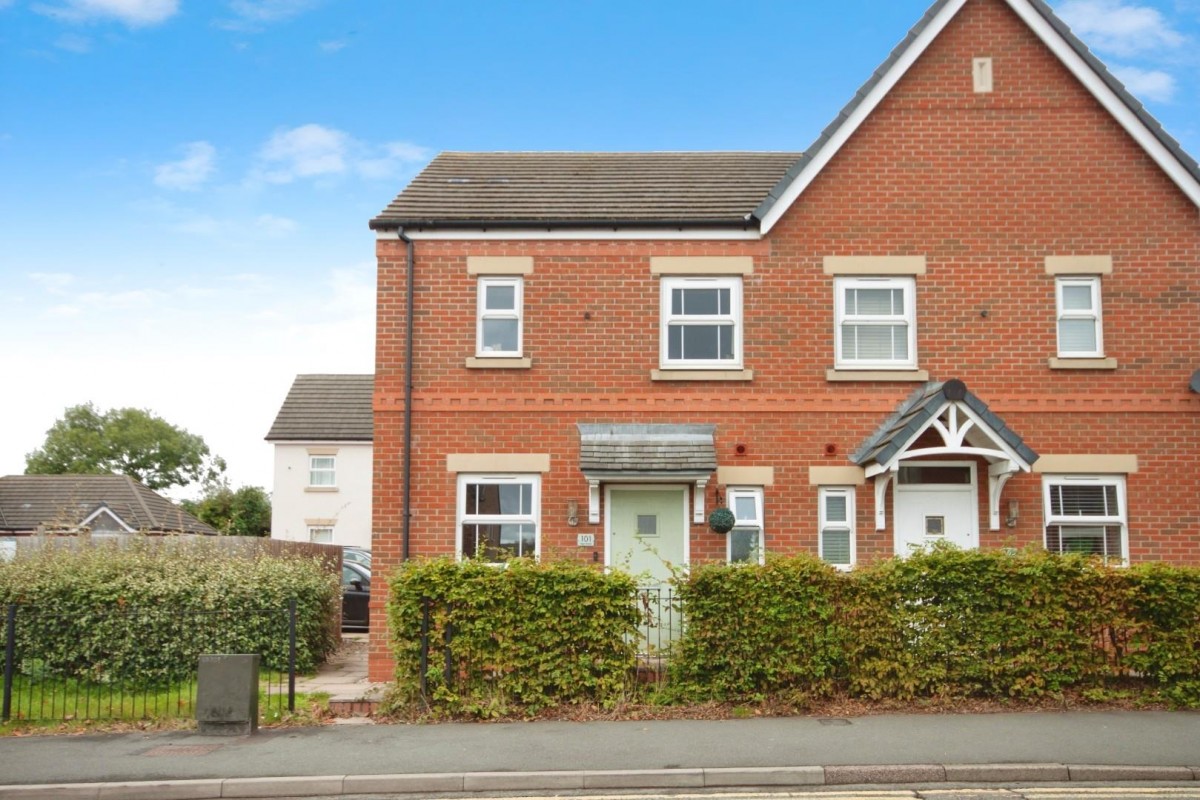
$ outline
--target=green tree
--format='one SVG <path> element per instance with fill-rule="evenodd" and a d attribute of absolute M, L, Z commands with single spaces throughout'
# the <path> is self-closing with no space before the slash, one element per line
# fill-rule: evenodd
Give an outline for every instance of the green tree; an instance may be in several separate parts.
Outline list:
<path fill-rule="evenodd" d="M 203 495 L 197 500 L 186 500 L 181 503 L 187 511 L 224 534 L 247 536 L 266 536 L 270 534 L 271 518 L 271 502 L 268 494 L 262 487 L 244 486 L 234 491 L 225 479 L 207 482 Z"/>
<path fill-rule="evenodd" d="M 125 474 L 156 490 L 216 479 L 225 471 L 225 460 L 213 456 L 202 438 L 172 425 L 149 411 L 131 408 L 114 409 L 101 413 L 90 403 L 67 408 L 63 416 L 49 429 L 43 447 L 27 454 L 26 474 Z"/>

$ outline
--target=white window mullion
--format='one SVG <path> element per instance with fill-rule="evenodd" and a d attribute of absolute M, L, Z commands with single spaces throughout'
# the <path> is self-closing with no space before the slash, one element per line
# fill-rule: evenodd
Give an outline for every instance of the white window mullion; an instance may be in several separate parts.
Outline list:
<path fill-rule="evenodd" d="M 742 283 L 739 277 L 715 278 L 664 278 L 661 283 L 660 332 L 660 367 L 667 368 L 732 369 L 740 368 L 742 363 Z"/>
<path fill-rule="evenodd" d="M 1061 278 L 1056 280 L 1057 340 L 1059 357 L 1098 358 L 1104 356 L 1100 284 L 1098 276 Z"/>
<path fill-rule="evenodd" d="M 835 365 L 839 368 L 874 369 L 911 369 L 916 367 L 915 282 L 912 278 L 837 278 L 835 282 Z"/>
<path fill-rule="evenodd" d="M 765 558 L 763 492 L 762 487 L 728 488 L 726 498 L 729 507 L 735 517 L 735 526 L 727 535 L 727 559 L 729 563 L 763 563 Z"/>
<path fill-rule="evenodd" d="M 520 277 L 479 278 L 477 302 L 477 337 L 476 356 L 481 357 L 496 357 L 513 358 L 520 357 L 523 352 L 523 281 Z"/>

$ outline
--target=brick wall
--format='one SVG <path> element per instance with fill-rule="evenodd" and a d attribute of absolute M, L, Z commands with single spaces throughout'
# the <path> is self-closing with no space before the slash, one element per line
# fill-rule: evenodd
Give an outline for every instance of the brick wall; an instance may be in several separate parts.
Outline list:
<path fill-rule="evenodd" d="M 599 551 L 604 526 L 586 524 L 587 483 L 578 469 L 577 422 L 713 422 L 720 465 L 775 467 L 775 484 L 765 490 L 766 548 L 774 552 L 816 551 L 817 490 L 808 483 L 809 466 L 846 466 L 847 457 L 916 385 L 826 382 L 826 370 L 833 366 L 833 283 L 821 268 L 826 255 L 925 255 L 928 273 L 917 277 L 918 366 L 937 380 L 959 377 L 1037 452 L 1137 454 L 1140 471 L 1128 477 L 1130 557 L 1200 564 L 1200 483 L 1193 461 L 1200 434 L 1200 398 L 1187 392 L 1187 379 L 1200 365 L 1200 222 L 1196 208 L 1000 0 L 971 0 L 763 241 L 755 242 L 417 242 L 416 251 L 412 553 L 418 556 L 455 551 L 455 475 L 446 471 L 445 454 L 481 452 L 551 453 L 552 464 L 542 483 L 542 553 L 591 560 L 594 550 L 575 547 L 576 533 L 595 532 Z M 751 255 L 756 271 L 744 280 L 744 364 L 755 373 L 751 383 L 662 383 L 649 378 L 659 360 L 659 279 L 650 275 L 651 255 Z M 382 578 L 400 556 L 405 272 L 402 242 L 379 241 L 374 518 L 376 571 Z M 476 281 L 466 273 L 467 255 L 533 255 L 535 272 L 525 280 L 525 354 L 534 360 L 529 370 L 467 370 L 463 361 L 474 354 Z M 1113 272 L 1102 279 L 1105 351 L 1120 364 L 1114 372 L 1050 370 L 1047 361 L 1056 354 L 1054 279 L 1043 269 L 1046 255 L 1112 255 Z M 980 543 L 986 547 L 1042 542 L 1041 477 L 1019 474 L 1004 491 L 1021 506 L 1017 527 L 988 532 L 986 478 L 980 479 Z M 874 495 L 869 482 L 856 493 L 859 560 L 891 554 L 892 530 L 874 530 Z M 373 594 L 372 678 L 386 680 L 390 668 L 382 632 L 383 590 Z M 693 559 L 724 558 L 724 538 L 694 525 L 690 534 Z M 971 58 L 993 57 L 995 92 L 972 92 Z M 578 528 L 565 524 L 570 500 L 582 508 Z M 715 478 L 708 488 L 706 508 L 717 504 Z"/>

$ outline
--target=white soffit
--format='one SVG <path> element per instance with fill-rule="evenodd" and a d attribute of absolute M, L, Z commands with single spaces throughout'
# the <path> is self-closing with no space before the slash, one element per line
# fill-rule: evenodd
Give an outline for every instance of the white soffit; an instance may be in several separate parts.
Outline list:
<path fill-rule="evenodd" d="M 1010 7 L 1170 178 L 1193 203 L 1200 207 L 1200 184 L 1099 75 L 1028 0 L 1005 0 Z M 797 199 L 962 8 L 967 0 L 951 0 L 941 9 L 821 147 L 814 157 L 791 182 L 783 194 L 764 216 L 761 223 L 761 232 L 765 235 L 779 220 Z"/>

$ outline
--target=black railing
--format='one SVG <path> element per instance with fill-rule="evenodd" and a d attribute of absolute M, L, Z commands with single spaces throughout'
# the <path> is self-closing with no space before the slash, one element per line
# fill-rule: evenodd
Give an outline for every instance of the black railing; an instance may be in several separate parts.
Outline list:
<path fill-rule="evenodd" d="M 194 718 L 199 656 L 203 654 L 254 653 L 261 655 L 260 713 L 278 716 L 295 709 L 296 602 L 282 608 L 230 611 L 141 609 L 103 609 L 71 614 L 51 612 L 28 606 L 8 605 L 4 613 L 3 666 L 1 721 L 77 721 Z"/>

